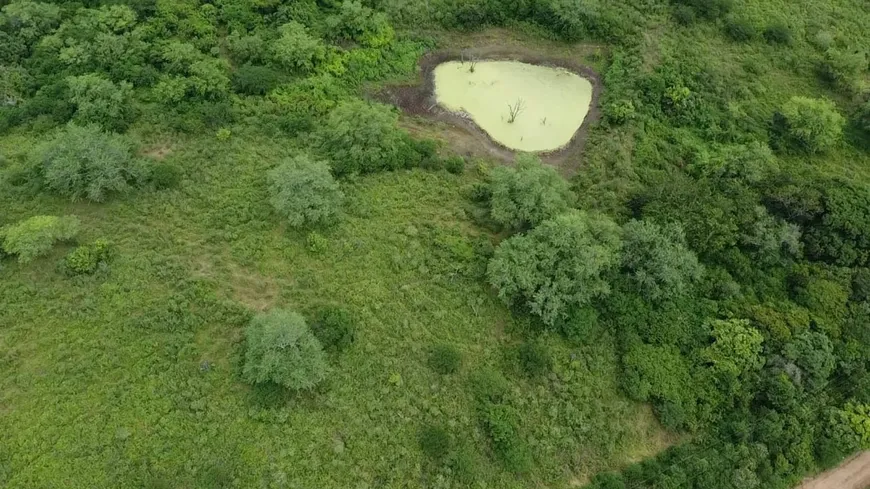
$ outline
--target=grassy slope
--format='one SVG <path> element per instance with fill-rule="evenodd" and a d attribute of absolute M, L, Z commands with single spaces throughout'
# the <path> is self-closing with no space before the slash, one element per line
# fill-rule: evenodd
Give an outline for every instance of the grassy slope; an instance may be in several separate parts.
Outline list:
<path fill-rule="evenodd" d="M 435 480 L 417 448 L 416 431 L 423 421 L 448 423 L 459 441 L 476 447 L 482 479 L 490 488 L 526 485 L 487 460 L 486 444 L 478 430 L 466 380 L 468 373 L 486 363 L 503 367 L 514 381 L 516 401 L 539 465 L 531 480 L 561 486 L 583 474 L 654 453 L 667 442 L 650 413 L 617 394 L 615 353 L 606 337 L 599 345 L 572 349 L 549 337 L 556 350 L 556 374 L 544 381 L 524 381 L 508 357 L 518 326 L 482 283 L 458 271 L 455 264 L 468 261 L 477 230 L 464 215 L 461 187 L 477 177 L 415 171 L 373 175 L 345 185 L 349 214 L 337 228 L 323 232 L 329 245 L 323 253 L 308 252 L 305 233 L 287 232 L 268 212 L 263 172 L 289 151 L 285 142 L 238 136 L 222 144 L 212 138 L 160 141 L 186 172 L 177 189 L 135 195 L 102 205 L 71 204 L 49 197 L 27 197 L 6 187 L 0 193 L 3 224 L 33 215 L 74 213 L 83 220 L 82 242 L 105 236 L 117 243 L 118 255 L 107 275 L 72 280 L 54 271 L 66 248 L 24 267 L 7 260 L 0 274 L 0 431 L 0 483 L 10 487 L 139 487 L 142 481 L 175 480 L 173 487 L 217 487 L 208 480 L 225 478 L 216 467 L 225 467 L 239 487 L 419 487 L 421 477 Z M 305 311 L 329 302 L 346 304 L 361 321 L 357 344 L 335 360 L 328 385 L 314 393 L 291 396 L 275 390 L 247 388 L 237 377 L 244 311 L 283 305 Z M 425 365 L 427 347 L 437 342 L 452 342 L 463 351 L 467 366 L 456 376 L 440 378 Z M 25 151 L 33 140 L 12 136 L 0 140 L 0 148 L 9 156 Z"/>

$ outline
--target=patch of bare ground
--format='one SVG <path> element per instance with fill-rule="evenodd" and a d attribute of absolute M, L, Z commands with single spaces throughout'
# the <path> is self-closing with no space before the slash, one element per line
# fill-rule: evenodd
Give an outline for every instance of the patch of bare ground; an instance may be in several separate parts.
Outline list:
<path fill-rule="evenodd" d="M 172 153 L 172 149 L 169 145 L 165 144 L 160 144 L 143 148 L 140 153 L 142 157 L 143 156 L 151 158 L 159 161 L 165 159 L 168 155 Z"/>
<path fill-rule="evenodd" d="M 839 466 L 823 473 L 811 479 L 806 480 L 799 486 L 795 489 L 870 489 L 870 451 L 866 451 L 858 454 L 845 461 Z"/>
<path fill-rule="evenodd" d="M 582 163 L 582 152 L 588 137 L 589 128 L 600 118 L 599 100 L 602 88 L 599 76 L 593 69 L 583 64 L 583 59 L 595 53 L 600 53 L 602 46 L 594 45 L 554 45 L 552 50 L 544 46 L 525 46 L 522 41 L 508 36 L 502 31 L 489 31 L 451 43 L 453 47 L 428 53 L 419 60 L 420 73 L 417 81 L 409 84 L 387 86 L 374 96 L 380 100 L 400 107 L 406 116 L 401 122 L 410 132 L 448 142 L 452 150 L 464 156 L 492 158 L 508 163 L 513 163 L 516 152 L 501 145 L 492 139 L 470 119 L 446 110 L 437 104 L 434 93 L 434 68 L 443 62 L 457 60 L 508 60 L 567 69 L 589 80 L 593 86 L 592 102 L 583 123 L 566 146 L 551 152 L 539 153 L 544 162 L 560 169 L 563 174 L 569 177 L 576 173 Z"/>

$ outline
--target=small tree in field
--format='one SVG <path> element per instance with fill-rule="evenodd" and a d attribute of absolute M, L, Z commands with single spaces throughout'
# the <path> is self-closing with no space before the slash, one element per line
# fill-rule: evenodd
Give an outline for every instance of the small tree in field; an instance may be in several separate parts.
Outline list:
<path fill-rule="evenodd" d="M 252 384 L 271 383 L 279 384 L 291 389 L 311 389 L 325 378 L 327 370 L 326 358 L 320 343 L 311 331 L 302 316 L 294 312 L 280 309 L 276 309 L 255 316 L 245 331 L 246 347 L 242 376 L 244 380 Z"/>
<path fill-rule="evenodd" d="M 17 255 L 19 263 L 27 263 L 40 256 L 47 254 L 56 242 L 70 240 L 77 235 L 79 228 L 79 220 L 74 216 L 42 216 L 35 216 L 15 224 L 0 229 L 0 243 L 5 253 Z"/>
<path fill-rule="evenodd" d="M 402 163 L 399 159 L 400 153 L 405 144 L 403 132 L 398 128 L 398 115 L 382 104 L 372 104 L 357 100 L 341 103 L 331 111 L 325 122 L 315 134 L 319 148 L 331 159 L 333 172 L 338 176 L 356 173 L 369 173 L 382 170 L 399 168 Z"/>
<path fill-rule="evenodd" d="M 834 103 L 828 100 L 803 97 L 792 97 L 775 116 L 774 123 L 774 129 L 780 132 L 780 136 L 789 147 L 810 153 L 823 153 L 835 146 L 842 138 L 845 120 L 838 112 Z"/>
<path fill-rule="evenodd" d="M 122 131 L 126 128 L 132 115 L 131 105 L 132 85 L 125 82 L 116 83 L 97 74 L 90 74 L 70 77 L 66 80 L 72 94 L 71 101 L 76 107 L 75 121 L 85 124 L 97 124 L 106 129 Z"/>
<path fill-rule="evenodd" d="M 279 214 L 288 219 L 290 225 L 296 227 L 306 225 L 327 224 L 336 221 L 344 196 L 330 171 L 329 165 L 323 161 L 313 160 L 309 155 L 299 155 L 285 161 L 268 173 L 272 204 Z"/>
<path fill-rule="evenodd" d="M 73 201 L 84 199 L 102 203 L 110 194 L 129 192 L 135 184 L 143 182 L 147 177 L 146 167 L 133 157 L 131 142 L 122 136 L 103 132 L 95 125 L 81 126 L 69 124 L 33 150 L 30 155 L 30 161 L 46 188 Z"/>
<path fill-rule="evenodd" d="M 562 177 L 551 167 L 543 165 L 538 157 L 530 154 L 522 154 L 517 157 L 516 168 L 501 166 L 492 169 L 489 180 L 491 215 L 494 220 L 504 226 L 515 229 L 522 229 L 534 226 L 545 220 L 567 211 L 574 199 L 567 180 Z"/>

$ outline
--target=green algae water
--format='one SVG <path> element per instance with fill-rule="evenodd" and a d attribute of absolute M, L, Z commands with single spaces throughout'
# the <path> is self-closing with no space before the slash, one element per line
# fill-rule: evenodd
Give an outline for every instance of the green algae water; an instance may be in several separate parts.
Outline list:
<path fill-rule="evenodd" d="M 591 82 L 565 69 L 541 66 L 514 61 L 479 61 L 472 72 L 470 62 L 449 61 L 438 65 L 434 71 L 434 87 L 437 102 L 451 112 L 466 114 L 495 141 L 511 149 L 530 152 L 540 152 L 556 150 L 566 145 L 581 125 L 591 105 L 593 88 Z M 511 110 L 519 104 L 520 109 L 511 123 Z"/>

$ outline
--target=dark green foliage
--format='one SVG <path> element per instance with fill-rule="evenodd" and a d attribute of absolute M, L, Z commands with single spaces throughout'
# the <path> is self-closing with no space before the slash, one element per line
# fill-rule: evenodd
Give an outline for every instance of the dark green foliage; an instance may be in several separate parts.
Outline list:
<path fill-rule="evenodd" d="M 611 289 L 603 275 L 616 265 L 620 240 L 618 227 L 614 222 L 602 215 L 573 211 L 544 222 L 525 235 L 515 236 L 504 241 L 497 249 L 488 267 L 487 274 L 490 283 L 498 290 L 499 296 L 506 303 L 524 307 L 547 324 L 552 325 L 558 320 L 565 318 L 571 308 L 587 305 L 595 298 L 605 296 Z"/>
<path fill-rule="evenodd" d="M 320 343 L 312 333 L 302 316 L 294 312 L 280 309 L 274 309 L 268 312 L 256 315 L 245 330 L 246 345 L 242 375 L 243 379 L 251 384 L 274 383 L 290 389 L 311 389 L 324 380 L 327 370 L 326 360 Z"/>
<path fill-rule="evenodd" d="M 483 367 L 473 372 L 470 378 L 470 385 L 473 395 L 477 401 L 483 405 L 491 403 L 502 403 L 506 398 L 510 389 L 510 385 L 508 381 L 501 372 L 490 367 Z"/>
<path fill-rule="evenodd" d="M 519 357 L 520 365 L 524 373 L 531 377 L 538 377 L 547 374 L 552 368 L 553 360 L 549 349 L 544 343 L 533 341 L 527 341 L 520 346 L 519 351 Z"/>
<path fill-rule="evenodd" d="M 281 74 L 265 66 L 246 64 L 237 69 L 233 74 L 232 79 L 233 90 L 237 93 L 248 95 L 265 95 L 274 88 L 279 85 L 282 80 Z"/>
<path fill-rule="evenodd" d="M 34 216 L 20 222 L 0 228 L 0 243 L 5 254 L 17 255 L 19 263 L 28 263 L 38 257 L 43 256 L 50 252 L 55 243 L 73 239 L 78 233 L 80 222 L 76 216 Z"/>
<path fill-rule="evenodd" d="M 660 414 L 668 413 L 666 417 L 659 419 L 671 428 L 681 428 L 693 421 L 696 397 L 690 368 L 685 358 L 680 355 L 679 350 L 673 347 L 639 344 L 626 353 L 623 358 L 624 370 L 624 384 L 627 394 L 634 399 L 641 401 L 653 401 Z"/>
<path fill-rule="evenodd" d="M 785 347 L 784 353 L 785 357 L 799 367 L 803 374 L 797 383 L 811 392 L 818 392 L 824 388 L 835 367 L 835 358 L 833 352 L 833 344 L 825 334 L 809 331 L 798 336 Z"/>
<path fill-rule="evenodd" d="M 731 40 L 738 42 L 744 42 L 752 40 L 755 37 L 756 33 L 754 26 L 743 20 L 736 18 L 731 18 L 726 20 L 724 28 L 726 33 Z"/>
<path fill-rule="evenodd" d="M 147 179 L 147 167 L 132 156 L 132 144 L 121 136 L 105 133 L 95 126 L 80 126 L 71 124 L 53 134 L 47 141 L 35 148 L 30 155 L 30 161 L 44 186 L 49 190 L 74 201 L 84 199 L 101 202 L 113 194 L 127 193 L 136 185 Z"/>
<path fill-rule="evenodd" d="M 150 165 L 150 172 L 149 179 L 153 186 L 158 190 L 171 188 L 176 185 L 181 176 L 181 170 L 177 165 L 170 163 L 158 162 Z"/>
<path fill-rule="evenodd" d="M 673 16 L 675 21 L 679 24 L 685 26 L 689 26 L 695 23 L 696 19 L 696 14 L 694 9 L 686 5 L 677 5 L 674 7 Z"/>
<path fill-rule="evenodd" d="M 459 175 L 463 173 L 465 168 L 465 161 L 462 157 L 457 155 L 453 155 L 444 159 L 444 167 L 449 173 Z"/>
<path fill-rule="evenodd" d="M 765 28 L 762 34 L 766 41 L 771 44 L 788 45 L 792 44 L 793 38 L 791 30 L 786 24 L 771 24 Z"/>
<path fill-rule="evenodd" d="M 684 5 L 693 8 L 701 16 L 709 20 L 714 20 L 723 17 L 731 10 L 732 6 L 731 0 L 674 0 L 679 5 Z"/>
<path fill-rule="evenodd" d="M 490 440 L 494 454 L 503 463 L 506 468 L 512 472 L 520 474 L 528 472 L 532 464 L 532 456 L 530 448 L 520 433 L 520 420 L 519 413 L 510 405 L 493 403 L 483 408 L 481 415 L 483 428 Z"/>
<path fill-rule="evenodd" d="M 337 220 L 344 196 L 332 175 L 328 164 L 324 161 L 316 161 L 305 153 L 286 160 L 268 173 L 271 197 L 270 202 L 279 214 L 286 219 L 291 226 L 295 227 L 330 224 Z"/>
<path fill-rule="evenodd" d="M 278 87 L 269 94 L 268 100 L 275 105 L 276 114 L 280 127 L 291 134 L 311 130 L 314 126 L 314 122 L 324 118 L 336 105 L 338 101 L 346 97 L 345 89 L 331 76 L 324 75 L 308 78 L 292 84 Z"/>
<path fill-rule="evenodd" d="M 328 306 L 321 309 L 317 312 L 311 325 L 311 330 L 326 350 L 329 351 L 342 352 L 351 346 L 355 340 L 356 334 L 356 322 L 354 318 L 348 310 L 344 308 L 335 306 Z"/>
<path fill-rule="evenodd" d="M 97 239 L 92 243 L 80 246 L 68 254 L 64 259 L 62 267 L 63 271 L 68 275 L 72 276 L 77 275 L 89 275 L 94 273 L 102 266 L 106 266 L 112 258 L 114 253 L 113 246 L 107 239 Z"/>
<path fill-rule="evenodd" d="M 361 101 L 341 102 L 316 131 L 318 147 L 331 160 L 333 173 L 337 176 L 368 173 L 399 168 L 404 164 L 399 158 L 404 141 L 403 133 L 398 127 L 398 115 L 384 105 L 368 103 Z"/>
<path fill-rule="evenodd" d="M 700 278 L 703 270 L 694 253 L 686 247 L 685 238 L 682 230 L 678 225 L 670 224 L 660 226 L 652 222 L 632 220 L 623 227 L 622 267 L 626 271 L 641 295 L 651 301 L 659 300 L 666 296 L 671 297 L 686 294 Z"/>
<path fill-rule="evenodd" d="M 519 230 L 533 227 L 568 210 L 574 199 L 567 181 L 558 174 L 554 168 L 543 165 L 538 157 L 530 154 L 522 154 L 517 157 L 516 168 L 501 166 L 494 168 L 489 176 L 491 196 L 490 200 L 491 214 L 494 221 L 506 227 Z"/>
<path fill-rule="evenodd" d="M 429 355 L 429 366 L 436 372 L 443 375 L 456 373 L 462 365 L 462 357 L 460 352 L 454 347 L 450 345 L 442 344 L 434 346 Z"/>
<path fill-rule="evenodd" d="M 418 437 L 420 448 L 427 457 L 436 462 L 444 462 L 452 452 L 452 445 L 449 433 L 443 427 L 434 425 L 426 425 L 421 429 Z"/>

